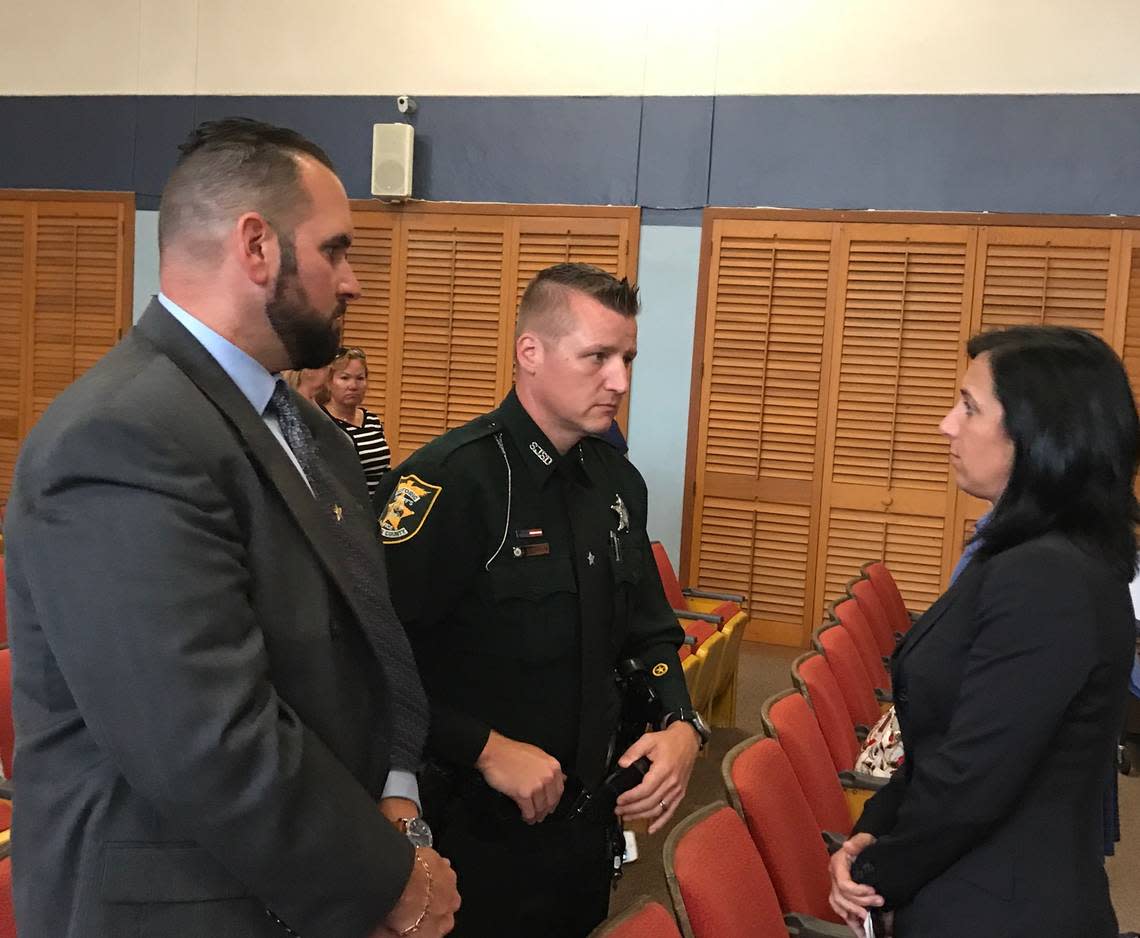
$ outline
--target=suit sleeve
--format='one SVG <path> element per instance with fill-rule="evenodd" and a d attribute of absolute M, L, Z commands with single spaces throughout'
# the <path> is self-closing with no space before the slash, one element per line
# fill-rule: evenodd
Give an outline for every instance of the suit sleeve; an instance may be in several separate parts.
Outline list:
<path fill-rule="evenodd" d="M 640 561 L 642 567 L 631 609 L 631 620 L 622 657 L 638 657 L 653 675 L 654 685 L 666 713 L 692 707 L 678 652 L 684 637 L 684 632 L 665 595 L 646 531 L 647 497 L 645 484 L 638 473 L 635 480 L 635 496 L 637 500 L 633 507 L 632 522 L 641 542 Z"/>
<path fill-rule="evenodd" d="M 275 692 L 261 627 L 248 597 L 253 591 L 242 530 L 232 502 L 197 459 L 168 434 L 142 420 L 105 420 L 66 432 L 52 442 L 23 491 L 16 532 L 39 621 L 77 707 L 103 755 L 170 826 L 204 847 L 263 903 L 300 934 L 360 938 L 381 923 L 402 892 L 414 861 L 410 845 L 382 818 L 366 790 Z"/>
<path fill-rule="evenodd" d="M 852 877 L 875 886 L 891 909 L 907 903 L 921 887 L 944 871 L 979 842 L 1009 814 L 1028 785 L 1062 723 L 1064 713 L 1089 676 L 1096 659 L 1096 614 L 1092 598 L 1074 575 L 1073 563 L 1057 551 L 1038 545 L 1029 550 L 1008 552 L 990 560 L 976 605 L 977 630 L 943 744 L 915 760 L 909 782 L 903 787 L 893 827 L 855 860 Z"/>
<path fill-rule="evenodd" d="M 427 748 L 452 764 L 472 767 L 487 742 L 492 727 L 477 718 L 451 706 L 432 693 L 431 675 L 433 656 L 439 654 L 439 635 L 452 609 L 470 589 L 480 563 L 479 545 L 484 541 L 478 530 L 480 519 L 472 507 L 481 503 L 478 492 L 465 492 L 463 474 L 447 472 L 443 466 L 407 462 L 386 475 L 374 499 L 381 519 L 400 478 L 411 472 L 441 489 L 429 511 L 411 537 L 383 545 L 392 602 L 408 635 L 420 669 L 431 708 L 431 722 Z"/>

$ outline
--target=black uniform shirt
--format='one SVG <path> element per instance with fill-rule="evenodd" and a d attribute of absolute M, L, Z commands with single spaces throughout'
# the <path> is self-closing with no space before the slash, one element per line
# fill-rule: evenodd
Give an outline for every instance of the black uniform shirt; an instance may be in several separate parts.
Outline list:
<path fill-rule="evenodd" d="M 588 437 L 561 456 L 511 392 L 499 409 L 433 441 L 388 475 L 377 496 L 392 599 L 410 636 L 433 708 L 429 748 L 434 759 L 470 767 L 482 750 L 490 730 L 543 748 L 588 786 L 600 781 L 619 709 L 613 674 L 619 659 L 637 656 L 650 668 L 667 711 L 690 706 L 677 653 L 683 634 L 664 596 L 646 534 L 647 489 L 638 471 L 608 443 Z"/>

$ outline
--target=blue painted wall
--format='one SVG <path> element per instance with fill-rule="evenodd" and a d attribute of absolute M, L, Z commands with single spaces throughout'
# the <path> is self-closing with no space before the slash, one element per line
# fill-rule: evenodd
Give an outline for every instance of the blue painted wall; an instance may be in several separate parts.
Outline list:
<path fill-rule="evenodd" d="M 419 112 L 410 119 L 417 131 L 414 195 L 432 200 L 641 204 L 651 224 L 698 224 L 703 205 L 1140 214 L 1140 95 L 912 95 L 780 96 L 697 97 L 421 97 Z M 296 127 L 326 145 L 353 197 L 368 197 L 372 123 L 401 120 L 390 96 L 144 96 L 56 97 L 0 97 L 0 187 L 115 189 L 137 191 L 140 208 L 153 208 L 182 138 L 199 119 L 243 113 Z"/>
<path fill-rule="evenodd" d="M 644 226 L 641 231 L 639 277 L 642 302 L 638 334 L 638 352 L 631 389 L 629 431 L 630 458 L 645 477 L 649 492 L 649 534 L 663 543 L 676 567 L 680 565 L 680 527 L 683 505 L 686 444 L 700 246 L 699 228 Z"/>
<path fill-rule="evenodd" d="M 640 280 L 645 300 L 631 404 L 630 453 L 650 483 L 651 529 L 678 562 L 701 206 L 713 205 L 1123 214 L 1140 214 L 1140 95 L 910 95 L 611 97 L 419 97 L 414 195 L 435 200 L 642 205 Z M 0 97 L 0 188 L 130 189 L 137 193 L 135 315 L 158 286 L 154 207 L 186 131 L 203 119 L 240 113 L 296 127 L 327 147 L 352 197 L 369 197 L 371 123 L 401 120 L 391 96 L 146 96 Z"/>

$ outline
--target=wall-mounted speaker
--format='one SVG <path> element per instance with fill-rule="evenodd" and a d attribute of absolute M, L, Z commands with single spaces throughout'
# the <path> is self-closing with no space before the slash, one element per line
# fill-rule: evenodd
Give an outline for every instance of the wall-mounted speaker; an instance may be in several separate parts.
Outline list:
<path fill-rule="evenodd" d="M 414 129 L 411 125 L 404 123 L 373 124 L 373 141 L 371 190 L 373 195 L 383 199 L 406 199 L 412 196 L 412 181 Z"/>

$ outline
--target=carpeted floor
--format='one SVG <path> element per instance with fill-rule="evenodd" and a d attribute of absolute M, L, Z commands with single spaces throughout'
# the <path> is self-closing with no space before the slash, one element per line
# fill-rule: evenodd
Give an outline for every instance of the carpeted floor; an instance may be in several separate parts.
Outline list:
<path fill-rule="evenodd" d="M 720 763 L 725 753 L 738 742 L 761 731 L 759 715 L 762 702 L 771 694 L 791 686 L 789 665 L 802 652 L 782 647 L 745 643 L 742 649 L 737 709 L 738 728 L 716 730 L 708 748 L 697 763 L 686 798 L 667 829 L 652 836 L 638 835 L 640 860 L 628 865 L 611 902 L 611 912 L 616 913 L 624 909 L 639 895 L 647 895 L 672 908 L 663 874 L 662 849 L 668 832 L 674 824 L 697 808 L 725 797 L 720 772 Z M 1140 930 L 1140 752 L 1133 750 L 1133 775 L 1119 777 L 1122 837 L 1116 856 L 1106 861 L 1113 899 L 1122 930 Z"/>

